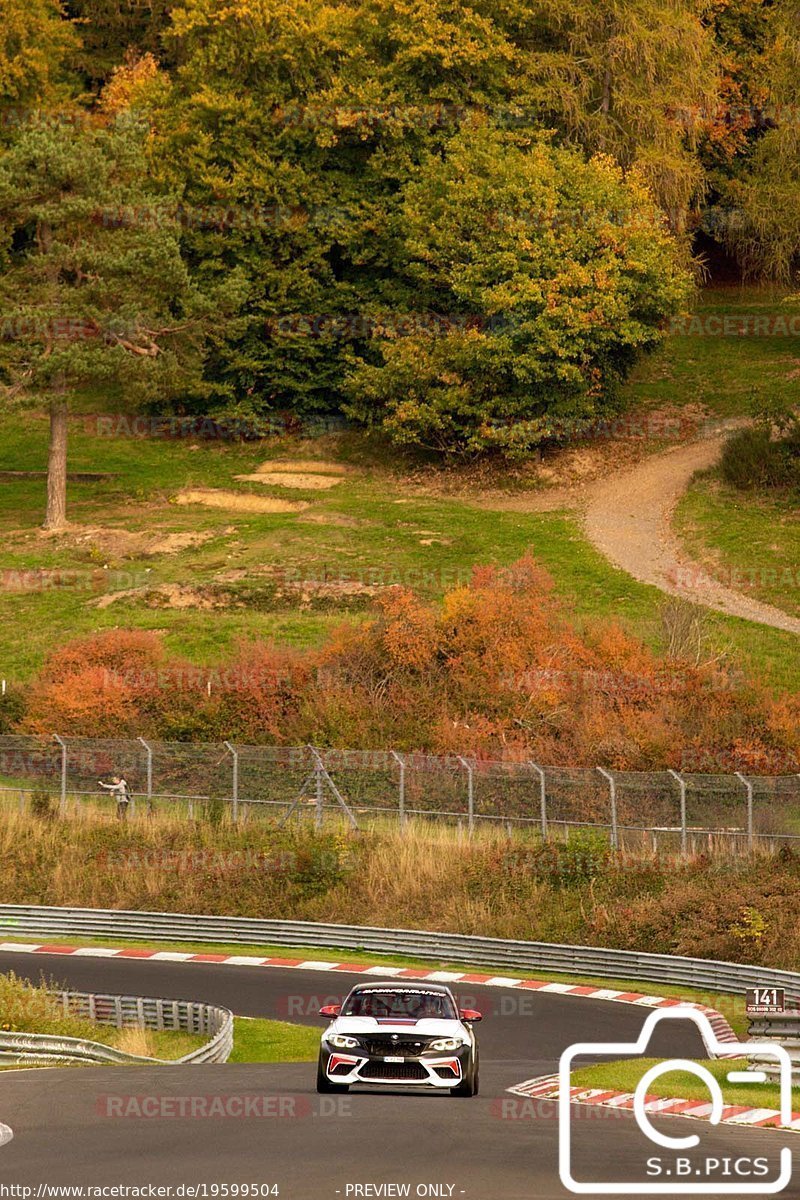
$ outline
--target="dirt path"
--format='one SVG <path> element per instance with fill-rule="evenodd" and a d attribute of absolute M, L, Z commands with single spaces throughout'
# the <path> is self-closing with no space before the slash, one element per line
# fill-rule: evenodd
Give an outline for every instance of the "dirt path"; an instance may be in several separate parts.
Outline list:
<path fill-rule="evenodd" d="M 800 634 L 800 620 L 716 580 L 688 557 L 672 530 L 671 522 L 676 506 L 695 472 L 716 463 L 733 422 L 724 424 L 693 442 L 679 445 L 581 489 L 559 489 L 529 497 L 517 496 L 496 504 L 487 502 L 487 506 L 534 512 L 570 508 L 581 509 L 587 538 L 612 562 L 640 581 L 723 613 Z"/>

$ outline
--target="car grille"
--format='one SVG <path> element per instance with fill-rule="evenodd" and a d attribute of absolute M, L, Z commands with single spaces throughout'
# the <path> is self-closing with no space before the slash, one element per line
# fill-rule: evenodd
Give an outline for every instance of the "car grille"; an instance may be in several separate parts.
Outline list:
<path fill-rule="evenodd" d="M 395 1041 L 387 1036 L 374 1038 L 364 1037 L 359 1039 L 367 1053 L 372 1057 L 382 1057 L 388 1055 L 401 1055 L 405 1057 L 415 1057 L 421 1055 L 428 1047 L 432 1039 L 407 1036 L 401 1036 Z"/>
<path fill-rule="evenodd" d="M 428 1073 L 420 1063 L 411 1060 L 403 1063 L 393 1063 L 371 1062 L 366 1064 L 360 1072 L 361 1078 L 367 1080 L 425 1080 L 429 1078 Z"/>

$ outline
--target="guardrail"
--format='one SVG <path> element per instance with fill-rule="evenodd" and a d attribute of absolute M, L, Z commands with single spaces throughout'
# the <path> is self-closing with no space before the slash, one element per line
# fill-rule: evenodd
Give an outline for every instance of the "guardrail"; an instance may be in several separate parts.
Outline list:
<path fill-rule="evenodd" d="M 209 1041 L 179 1059 L 164 1060 L 131 1054 L 95 1041 L 45 1034 L 0 1032 L 0 1062 L 21 1064 L 64 1063 L 93 1063 L 130 1064 L 155 1063 L 177 1065 L 224 1063 L 229 1059 L 233 1046 L 233 1014 L 228 1010 L 217 1006 L 185 1001 L 71 992 L 56 992 L 64 1013 L 120 1029 L 135 1028 L 159 1031 L 172 1030 L 206 1035 Z"/>
<path fill-rule="evenodd" d="M 749 987 L 780 987 L 789 999 L 800 1003 L 800 974 L 771 968 L 685 957 L 592 947 L 508 940 L 440 932 L 203 915 L 28 906 L 0 905 L 0 950 L 4 935 L 49 937 L 59 936 L 271 947 L 320 947 L 417 958 L 443 963 L 550 972 L 626 980 L 641 980 L 739 994 Z"/>
<path fill-rule="evenodd" d="M 793 1077 L 800 1077 L 800 1011 L 791 1011 L 783 1013 L 762 1014 L 751 1019 L 749 1030 L 750 1038 L 762 1041 L 774 1041 L 786 1049 L 791 1060 Z M 747 1055 L 752 1070 L 760 1070 L 770 1077 L 777 1077 L 780 1073 L 780 1068 L 768 1055 L 752 1052 Z"/>

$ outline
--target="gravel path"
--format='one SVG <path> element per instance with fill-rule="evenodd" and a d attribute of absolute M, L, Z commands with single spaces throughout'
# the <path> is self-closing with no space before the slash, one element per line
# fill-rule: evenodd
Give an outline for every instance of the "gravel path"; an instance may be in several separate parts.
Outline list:
<path fill-rule="evenodd" d="M 696 472 L 716 463 L 728 434 L 741 422 L 730 421 L 711 429 L 696 441 L 681 444 L 647 458 L 635 465 L 578 489 L 558 489 L 533 495 L 509 497 L 506 502 L 485 502 L 488 506 L 518 511 L 541 512 L 573 507 L 582 511 L 585 531 L 591 543 L 616 565 L 640 581 L 714 610 L 800 635 L 800 620 L 718 581 L 688 557 L 672 530 L 672 519 L 676 505 Z"/>

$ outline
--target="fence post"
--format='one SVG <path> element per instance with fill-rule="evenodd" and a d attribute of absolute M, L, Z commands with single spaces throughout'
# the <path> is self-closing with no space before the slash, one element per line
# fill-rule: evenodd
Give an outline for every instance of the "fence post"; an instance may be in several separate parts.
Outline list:
<path fill-rule="evenodd" d="M 239 760 L 238 751 L 233 747 L 229 741 L 225 741 L 224 745 L 232 756 L 232 817 L 234 824 L 238 823 L 238 794 L 239 772 Z"/>
<path fill-rule="evenodd" d="M 398 753 L 392 750 L 391 754 L 399 765 L 400 771 L 399 778 L 398 811 L 399 825 L 401 832 L 405 832 L 406 824 L 405 801 L 405 761 Z"/>
<path fill-rule="evenodd" d="M 747 794 L 747 837 L 748 849 L 752 850 L 754 846 L 754 816 L 753 793 L 753 785 L 751 781 L 744 777 L 742 773 L 736 771 L 736 777 L 744 784 Z"/>
<path fill-rule="evenodd" d="M 58 743 L 61 749 L 60 813 L 62 817 L 66 816 L 66 799 L 67 777 L 67 747 L 65 741 L 58 735 L 54 733 L 53 738 Z"/>
<path fill-rule="evenodd" d="M 596 768 L 609 782 L 609 793 L 611 820 L 611 845 L 614 850 L 619 850 L 619 837 L 617 813 L 616 790 L 616 783 L 612 774 L 601 767 Z"/>
<path fill-rule="evenodd" d="M 548 835 L 548 825 L 546 801 L 546 783 L 544 770 L 537 764 L 529 760 L 529 764 L 532 768 L 538 774 L 540 783 L 540 809 L 541 829 L 543 840 L 547 841 Z"/>
<path fill-rule="evenodd" d="M 322 829 L 324 816 L 323 805 L 323 768 L 321 758 L 319 753 L 314 746 L 308 745 L 315 759 L 315 803 L 316 807 L 315 816 L 315 826 L 317 830 Z"/>
<path fill-rule="evenodd" d="M 686 796 L 686 782 L 679 773 L 669 768 L 668 773 L 678 782 L 680 790 L 680 811 L 681 833 L 681 852 L 684 858 L 687 856 L 687 819 Z"/>
<path fill-rule="evenodd" d="M 153 782 L 152 765 L 153 757 L 151 748 L 143 738 L 139 736 L 138 740 L 145 749 L 147 756 L 146 776 L 147 798 L 148 813 L 152 813 L 152 786 Z"/>
<path fill-rule="evenodd" d="M 467 771 L 468 789 L 468 830 L 471 837 L 474 830 L 474 775 L 473 766 L 463 757 L 459 756 L 458 760 Z"/>

